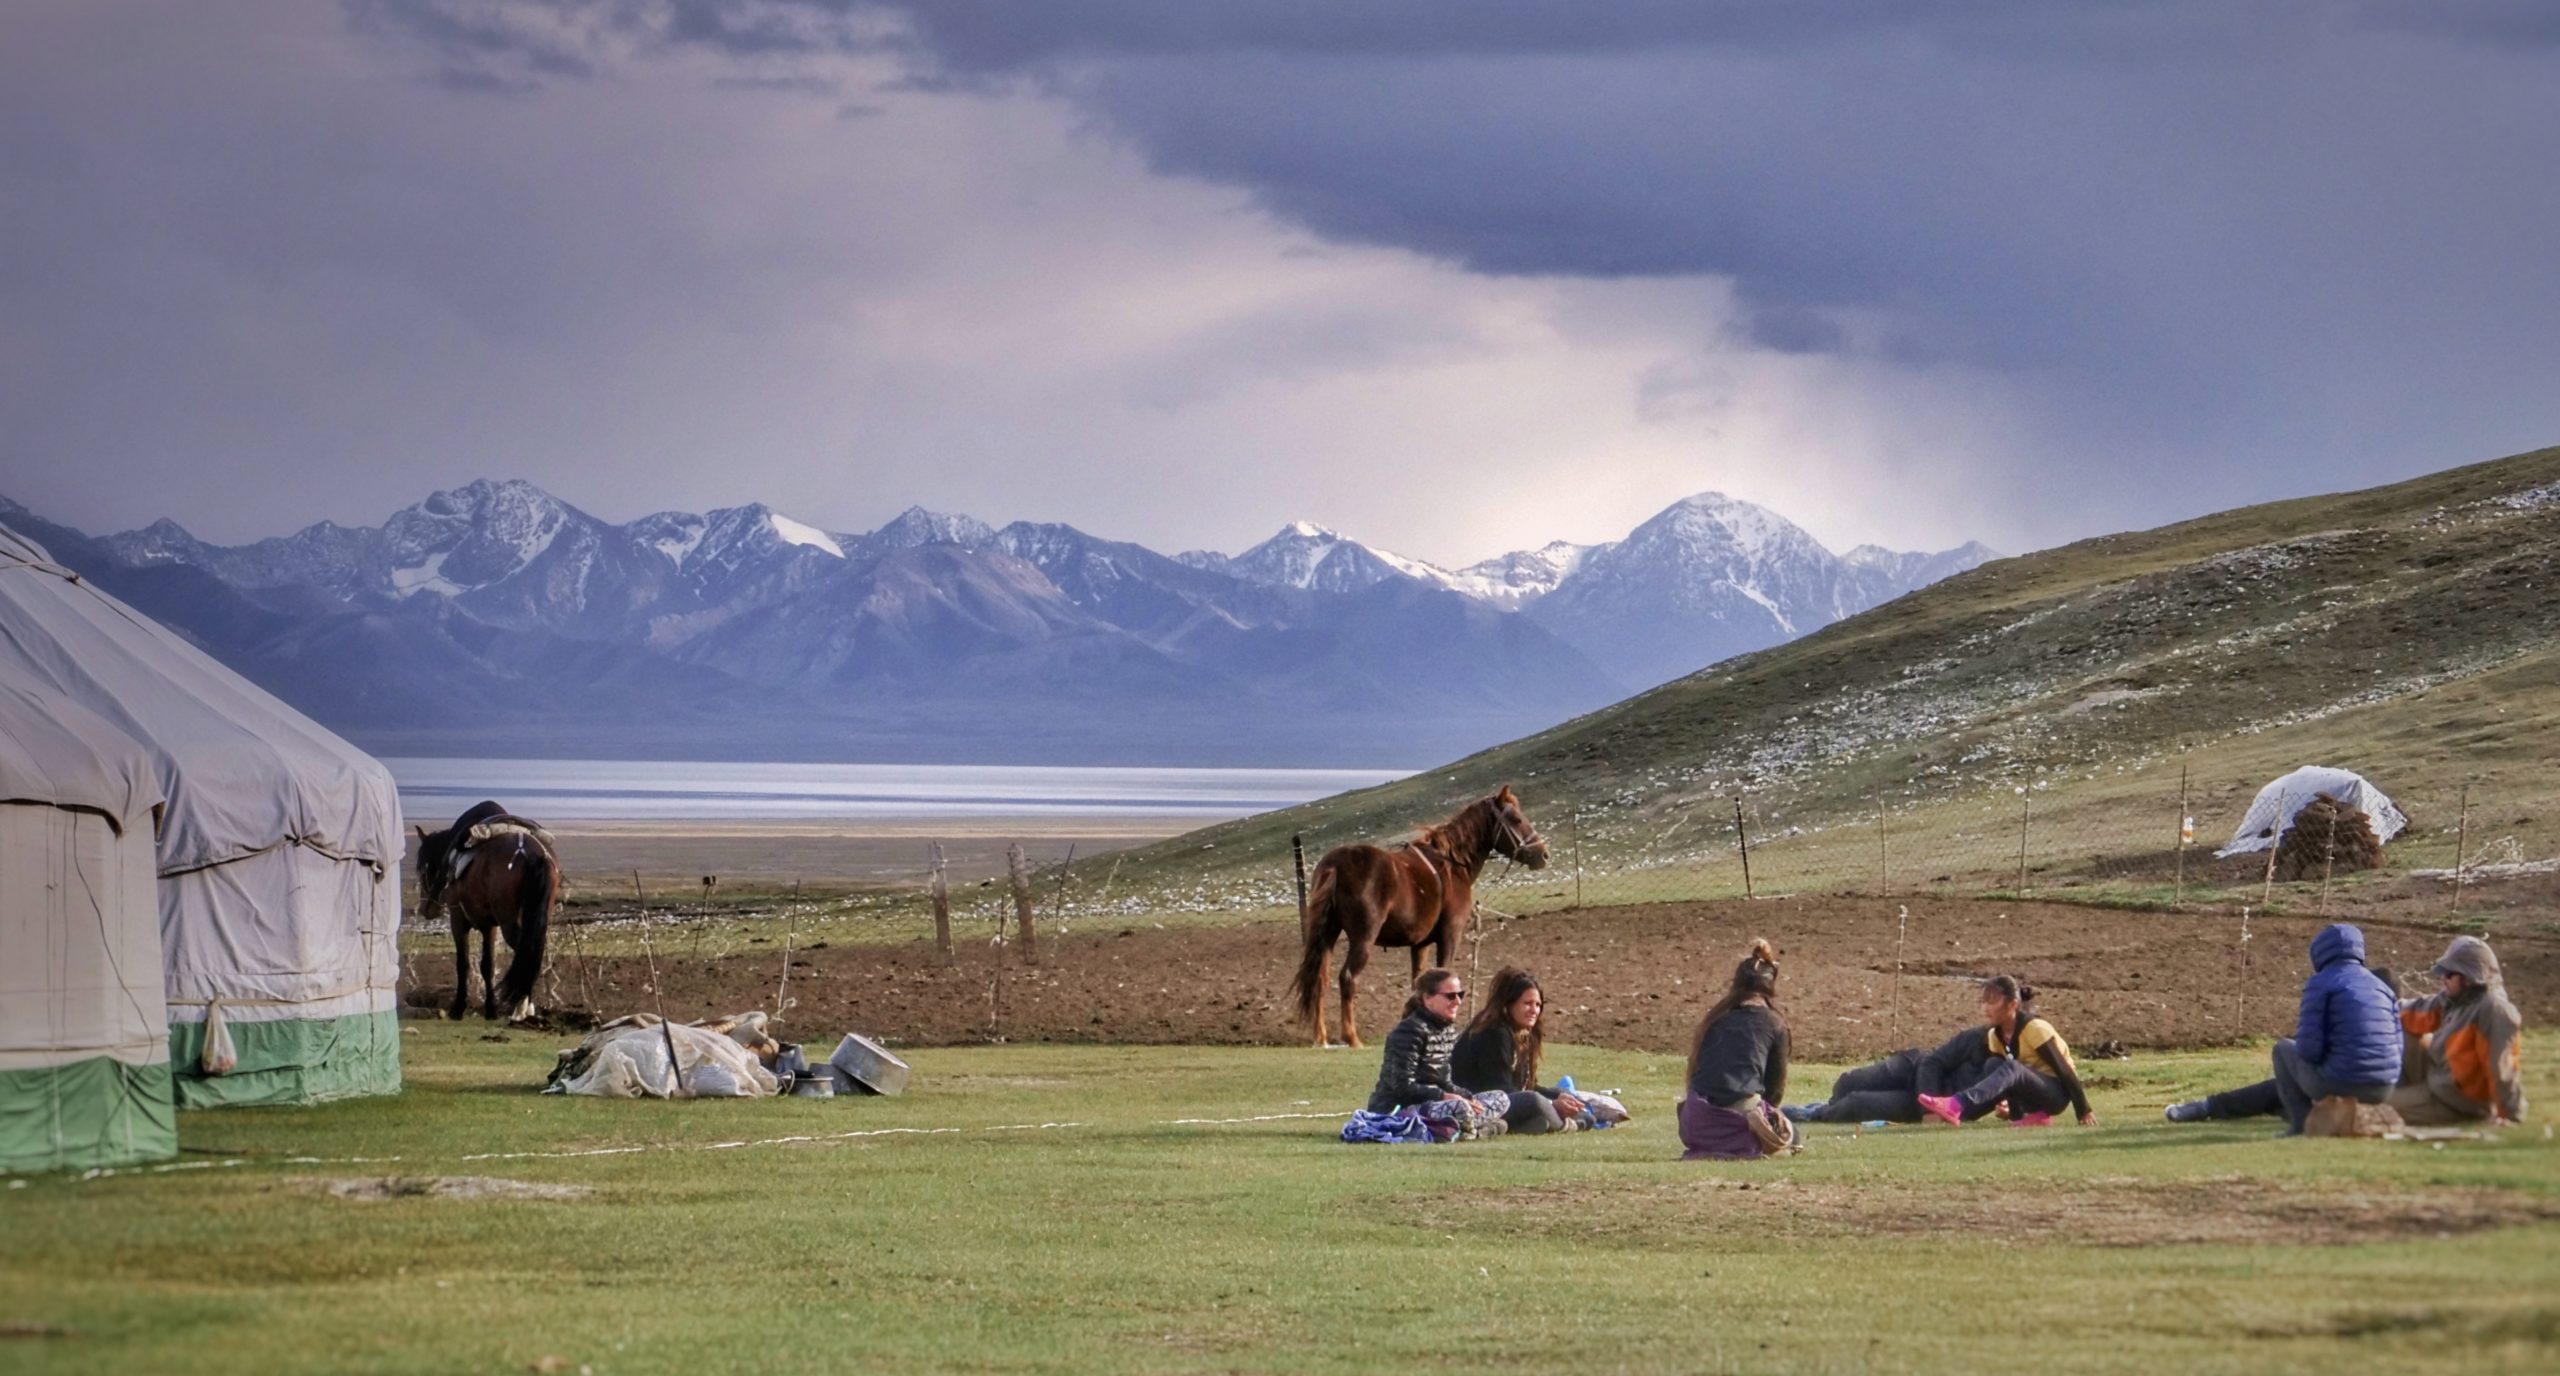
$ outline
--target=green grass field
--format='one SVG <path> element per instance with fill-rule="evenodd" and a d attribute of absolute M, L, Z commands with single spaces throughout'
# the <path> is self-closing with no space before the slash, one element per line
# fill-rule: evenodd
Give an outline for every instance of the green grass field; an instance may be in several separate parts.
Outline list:
<path fill-rule="evenodd" d="M 1020 1046 L 916 1051 L 917 1089 L 903 1100 L 623 1103 L 534 1097 L 555 1042 L 519 1032 L 492 1044 L 477 1025 L 412 1024 L 400 1098 L 183 1117 L 184 1169 L 12 1182 L 0 1197 L 0 1323 L 70 1331 L 0 1339 L 0 1367 L 13 1372 L 525 1372 L 548 1356 L 601 1373 L 728 1371 L 1369 1371 L 1394 1368 L 1643 1371 L 2095 1370 L 2334 1371 L 2368 1361 L 2526 1372 L 2560 1367 L 2560 1147 L 2536 1124 L 2478 1143 L 2276 1142 L 2266 1122 L 2175 1129 L 2158 1121 L 2163 1101 L 2255 1074 L 2262 1051 L 2092 1063 L 2102 1127 L 1817 1129 L 1809 1151 L 1784 1163 L 1680 1164 L 1668 1111 L 1680 1069 L 1670 1056 L 1561 1048 L 1550 1063 L 1592 1086 L 1623 1085 L 1640 1121 L 1614 1132 L 1424 1148 L 1341 1147 L 1332 1117 L 1302 1117 L 1355 1103 L 1375 1070 L 1371 1053 Z M 470 1175 L 593 1187 L 575 1201 L 332 1198 L 329 1179 Z M 2535 1097 L 2560 1104 L 2560 1081 L 2539 1072 Z"/>

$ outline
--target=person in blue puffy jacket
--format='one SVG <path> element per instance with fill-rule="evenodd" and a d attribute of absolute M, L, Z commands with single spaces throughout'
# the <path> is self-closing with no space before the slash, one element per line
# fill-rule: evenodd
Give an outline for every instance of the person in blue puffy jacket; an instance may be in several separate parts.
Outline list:
<path fill-rule="evenodd" d="M 2313 939 L 2310 950 L 2314 973 L 2304 986 L 2295 1036 L 2277 1042 L 2272 1054 L 2274 1077 L 2264 1083 L 2169 1107 L 2165 1116 L 2178 1123 L 2280 1110 L 2288 1120 L 2288 1135 L 2299 1135 L 2314 1104 L 2327 1097 L 2342 1096 L 2367 1105 L 2382 1103 L 2399 1077 L 2403 1045 L 2396 992 L 2366 967 L 2363 933 L 2352 924 L 2340 923 L 2324 927 Z"/>

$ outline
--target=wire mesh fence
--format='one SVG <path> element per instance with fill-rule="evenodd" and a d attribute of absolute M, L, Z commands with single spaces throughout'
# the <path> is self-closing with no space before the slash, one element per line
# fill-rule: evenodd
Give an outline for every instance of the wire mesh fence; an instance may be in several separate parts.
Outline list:
<path fill-rule="evenodd" d="M 1551 846 L 1544 871 L 1493 859 L 1477 884 L 1483 906 L 1509 912 L 1816 894 L 2074 899 L 2137 907 L 2346 911 L 2363 900 L 2377 877 L 2406 880 L 2453 906 L 2468 883 L 2560 869 L 2551 826 L 2495 808 L 2492 795 L 2465 785 L 2414 788 L 2391 794 L 2408 822 L 2377 849 L 2362 845 L 2354 831 L 2367 820 L 2330 815 L 2267 836 L 2233 834 L 2266 778 L 2214 777 L 2173 769 L 2166 776 L 2097 785 L 2020 785 L 1924 800 L 1883 790 L 1861 807 L 1810 809 L 1750 793 L 1655 804 L 1587 807 L 1537 818 Z M 1233 885 L 1226 906 L 1287 906 L 1286 855 L 1279 855 L 1273 883 Z M 1308 832 L 1301 840 L 1310 860 L 1340 841 L 1391 839 Z"/>

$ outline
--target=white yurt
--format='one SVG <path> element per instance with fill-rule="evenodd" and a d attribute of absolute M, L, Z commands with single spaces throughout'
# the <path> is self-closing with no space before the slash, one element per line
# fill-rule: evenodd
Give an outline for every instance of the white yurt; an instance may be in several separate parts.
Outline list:
<path fill-rule="evenodd" d="M 55 692 L 0 680 L 0 1172 L 84 1169 L 167 1159 L 177 1153 L 156 887 L 156 833 L 163 800 L 152 758 L 135 739 Z"/>
<path fill-rule="evenodd" d="M 179 1106 L 297 1103 L 399 1090 L 397 994 L 401 827 L 394 781 L 380 764 L 160 626 L 55 563 L 42 548 L 0 526 L 0 683 L 31 686 L 70 699 L 140 743 L 150 754 L 165 804 L 156 853 L 170 1062 Z"/>

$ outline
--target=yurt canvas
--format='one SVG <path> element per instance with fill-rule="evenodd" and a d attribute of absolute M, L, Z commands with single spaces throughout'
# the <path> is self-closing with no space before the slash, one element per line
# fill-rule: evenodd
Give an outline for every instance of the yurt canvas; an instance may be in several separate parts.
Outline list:
<path fill-rule="evenodd" d="M 115 1166 L 170 1158 L 176 1147 L 156 884 L 155 830 L 163 800 L 152 760 L 139 742 L 57 693 L 0 680 L 0 1171 L 18 1172 Z"/>
<path fill-rule="evenodd" d="M 2214 853 L 2217 859 L 2276 848 L 2284 831 L 2292 825 L 2295 817 L 2318 796 L 2328 796 L 2364 812 L 2378 840 L 2387 844 L 2407 826 L 2407 818 L 2388 796 L 2357 772 L 2328 766 L 2303 766 L 2273 780 L 2259 791 L 2227 844 Z"/>
<path fill-rule="evenodd" d="M 156 857 L 171 1066 L 180 1107 L 310 1102 L 353 1095 L 396 1092 L 399 1086 L 397 1007 L 400 823 L 394 783 L 381 765 L 176 636 L 57 565 L 37 545 L 0 527 L 0 682 L 35 685 L 71 699 L 132 737 L 150 752 L 166 804 Z"/>

